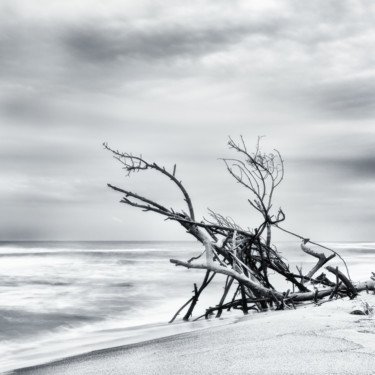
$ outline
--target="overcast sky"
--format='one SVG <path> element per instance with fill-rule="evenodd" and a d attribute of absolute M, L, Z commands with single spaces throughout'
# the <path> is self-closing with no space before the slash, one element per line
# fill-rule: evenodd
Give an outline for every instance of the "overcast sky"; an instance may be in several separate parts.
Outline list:
<path fill-rule="evenodd" d="M 189 236 L 176 224 L 118 203 L 122 197 L 105 187 L 110 182 L 143 193 L 175 208 L 185 208 L 180 194 L 165 181 L 152 173 L 125 178 L 121 166 L 101 147 L 104 140 L 117 149 L 138 154 L 171 168 L 177 162 L 177 174 L 191 194 L 199 217 L 206 216 L 207 207 L 233 217 L 243 226 L 253 228 L 261 222 L 247 203 L 248 192 L 233 181 L 218 158 L 231 155 L 226 145 L 229 134 L 236 139 L 242 134 L 251 149 L 259 136 L 264 136 L 262 143 L 265 150 L 279 149 L 285 161 L 285 179 L 274 197 L 274 206 L 283 208 L 286 214 L 285 227 L 316 240 L 331 241 L 375 241 L 375 25 L 375 3 L 371 0 L 258 0 L 240 1 L 201 0 L 197 1 L 157 0 L 0 0 L 0 240 L 190 240 Z"/>

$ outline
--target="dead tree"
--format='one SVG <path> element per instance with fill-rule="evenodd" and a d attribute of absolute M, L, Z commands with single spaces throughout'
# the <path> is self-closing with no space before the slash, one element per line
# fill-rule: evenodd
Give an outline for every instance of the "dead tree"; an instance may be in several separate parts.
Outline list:
<path fill-rule="evenodd" d="M 207 317 L 216 311 L 218 317 L 224 310 L 239 309 L 246 313 L 251 309 L 260 310 L 272 307 L 279 309 L 294 307 L 302 301 L 317 301 L 327 296 L 332 297 L 346 295 L 353 299 L 360 290 L 375 290 L 375 280 L 371 279 L 365 283 L 354 283 L 339 270 L 327 267 L 328 271 L 335 275 L 335 281 L 330 281 L 324 273 L 314 279 L 314 274 L 324 265 L 338 254 L 334 252 L 327 257 L 324 253 L 319 253 L 306 246 L 309 240 L 284 229 L 279 226 L 285 219 L 285 214 L 280 207 L 275 214 L 273 210 L 273 199 L 275 191 L 284 178 L 284 163 L 279 151 L 265 153 L 261 151 L 259 138 L 254 152 L 248 151 L 242 136 L 238 143 L 229 138 L 228 146 L 235 151 L 239 158 L 223 159 L 229 173 L 250 195 L 248 201 L 251 207 L 261 214 L 262 222 L 254 229 L 243 229 L 231 219 L 213 211 L 209 211 L 210 219 L 196 220 L 192 201 L 186 189 L 176 174 L 176 164 L 170 171 L 163 167 L 142 157 L 117 151 L 104 144 L 105 149 L 111 152 L 114 158 L 120 162 L 128 175 L 137 172 L 152 170 L 157 172 L 170 180 L 182 194 L 187 210 L 178 211 L 164 206 L 154 200 L 131 191 L 108 184 L 110 188 L 122 194 L 121 203 L 147 211 L 151 211 L 177 222 L 191 235 L 203 245 L 202 253 L 186 261 L 174 259 L 169 261 L 177 266 L 205 270 L 205 276 L 200 286 L 194 285 L 194 294 L 177 312 L 170 322 L 172 322 L 184 308 L 188 308 L 183 320 L 188 320 L 192 315 L 198 299 L 216 274 L 227 275 L 223 293 L 216 307 L 209 307 L 202 316 Z M 271 243 L 271 228 L 278 228 L 302 239 L 301 248 L 304 252 L 317 258 L 319 262 L 305 275 L 299 267 L 294 273 L 289 265 Z M 278 274 L 291 283 L 293 291 L 280 291 L 275 289 L 269 277 L 270 271 Z M 312 284 L 313 290 L 308 286 Z M 319 289 L 316 285 L 324 287 Z"/>

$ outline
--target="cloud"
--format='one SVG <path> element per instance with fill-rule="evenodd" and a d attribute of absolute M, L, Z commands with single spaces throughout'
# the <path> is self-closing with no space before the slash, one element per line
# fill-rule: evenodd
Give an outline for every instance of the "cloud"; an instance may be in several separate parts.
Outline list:
<path fill-rule="evenodd" d="M 182 23 L 170 21 L 166 22 L 151 22 L 140 26 L 130 25 L 126 22 L 106 25 L 94 22 L 84 24 L 68 30 L 64 39 L 67 49 L 76 59 L 91 62 L 125 63 L 129 60 L 143 60 L 151 65 L 153 60 L 165 60 L 179 58 L 194 58 L 217 51 L 224 50 L 241 42 L 243 38 L 256 35 L 264 35 L 268 37 L 275 34 L 280 25 L 276 22 L 265 21 L 259 22 L 232 22 L 225 20 L 213 23 L 207 21 L 203 24 L 186 22 Z"/>
<path fill-rule="evenodd" d="M 79 7 L 74 17 L 74 4 L 69 2 L 64 10 L 50 4 L 45 11 L 50 17 L 37 17 L 35 12 L 28 10 L 33 17 L 25 15 L 21 2 L 16 2 L 8 16 L 18 22 L 10 22 L 4 17 L 1 27 L 0 48 L 2 56 L 1 70 L 4 81 L 21 82 L 48 92 L 61 91 L 102 90 L 107 93 L 122 89 L 133 82 L 142 81 L 157 82 L 167 78 L 177 80 L 188 77 L 212 77 L 225 83 L 237 76 L 239 90 L 253 90 L 263 92 L 265 97 L 275 97 L 278 102 L 284 100 L 287 105 L 296 100 L 306 107 L 339 117 L 343 114 L 340 104 L 335 104 L 335 98 L 342 93 L 341 89 L 350 89 L 351 84 L 342 82 L 344 77 L 347 83 L 359 68 L 363 74 L 372 69 L 373 62 L 366 52 L 371 44 L 373 29 L 370 18 L 356 2 L 347 1 L 319 2 L 307 5 L 294 1 L 285 1 L 281 3 L 270 1 L 258 5 L 240 1 L 228 6 L 210 1 L 188 5 L 180 3 L 166 5 L 157 1 L 151 10 L 145 5 L 136 6 L 130 2 L 124 7 L 117 2 L 109 2 L 102 12 L 97 11 L 100 7 L 88 9 L 86 13 Z M 353 98 L 342 97 L 341 101 L 350 100 L 355 107 L 354 96 L 362 93 L 360 104 L 365 111 L 358 110 L 358 116 L 368 116 L 372 114 L 371 104 L 365 103 L 365 95 L 373 89 L 369 87 L 367 91 L 353 90 Z M 353 80 L 352 86 L 358 87 Z"/>
<path fill-rule="evenodd" d="M 98 200 L 98 197 L 109 194 L 108 188 L 100 180 L 72 178 L 66 179 L 60 177 L 36 176 L 31 178 L 19 176 L 11 179 L 1 178 L 1 184 L 0 193 L 3 200 L 3 205 L 11 207 L 15 205 L 32 206 L 36 207 L 40 205 L 47 205 L 51 207 L 63 205 L 76 204 L 85 205 L 83 204 L 92 203 Z"/>
<path fill-rule="evenodd" d="M 357 183 L 372 184 L 374 172 L 373 148 L 374 82 L 372 47 L 375 33 L 374 6 L 371 1 L 343 0 L 304 2 L 296 0 L 235 1 L 231 2 L 208 0 L 176 1 L 90 0 L 55 2 L 40 0 L 3 0 L 0 5 L 0 121 L 1 131 L 0 164 L 2 171 L 2 198 L 15 207 L 12 220 L 15 228 L 21 216 L 26 217 L 22 226 L 27 233 L 27 221 L 32 216 L 29 201 L 44 207 L 45 216 L 57 217 L 64 206 L 70 207 L 57 226 L 67 219 L 73 237 L 79 238 L 85 215 L 71 216 L 72 205 L 86 213 L 88 205 L 92 208 L 90 220 L 100 222 L 103 205 L 118 201 L 118 197 L 102 191 L 106 182 L 123 183 L 121 170 L 101 148 L 102 140 L 121 150 L 139 153 L 168 167 L 177 162 L 177 171 L 202 210 L 208 205 L 232 214 L 233 201 L 238 198 L 241 211 L 247 194 L 235 186 L 216 157 L 226 156 L 226 136 L 243 134 L 251 146 L 259 135 L 267 135 L 267 145 L 280 149 L 286 160 L 285 194 L 280 189 L 280 198 L 286 206 L 295 200 L 302 207 L 304 198 L 319 197 L 337 220 L 341 220 L 338 204 L 360 190 Z M 178 200 L 155 179 L 126 180 L 125 185 L 137 189 L 136 181 L 147 192 L 152 180 L 151 195 L 172 204 Z M 122 209 L 115 204 L 108 211 L 109 222 Z M 357 201 L 365 216 L 369 208 Z M 103 223 L 106 233 L 114 233 L 108 224 Z"/>
<path fill-rule="evenodd" d="M 323 111 L 329 115 L 338 118 L 345 118 L 349 120 L 370 118 L 375 115 L 375 76 L 370 76 L 368 77 L 361 77 L 348 80 L 340 81 L 317 85 L 314 89 L 310 91 L 310 98 L 317 108 Z"/>
<path fill-rule="evenodd" d="M 375 180 L 375 155 L 363 155 L 357 157 L 349 158 L 345 157 L 337 158 L 327 158 L 301 159 L 297 163 L 305 168 L 312 169 L 316 171 L 320 171 L 321 175 L 326 177 L 331 174 L 331 178 L 341 184 L 351 185 L 353 181 Z"/>

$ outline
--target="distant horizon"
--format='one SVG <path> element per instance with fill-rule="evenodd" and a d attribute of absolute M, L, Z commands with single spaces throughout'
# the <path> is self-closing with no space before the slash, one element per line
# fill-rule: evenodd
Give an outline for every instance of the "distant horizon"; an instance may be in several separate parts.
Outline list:
<path fill-rule="evenodd" d="M 133 242 L 142 243 L 164 243 L 168 242 L 173 243 L 195 243 L 199 244 L 198 240 L 0 240 L 0 243 L 23 243 L 27 242 L 27 243 L 50 242 L 57 242 L 78 243 L 83 242 L 90 243 L 88 242 L 117 243 L 127 242 L 131 243 Z M 375 243 L 375 241 L 353 240 L 338 240 L 334 241 L 330 240 L 329 241 L 325 240 L 314 240 L 312 241 L 319 243 Z M 288 242 L 299 243 L 302 241 L 296 240 L 277 240 L 271 244 L 283 243 Z"/>
<path fill-rule="evenodd" d="M 142 240 L 0 240 L 0 243 L 5 242 L 182 242 L 180 243 L 187 242 L 199 242 L 195 240 Z"/>

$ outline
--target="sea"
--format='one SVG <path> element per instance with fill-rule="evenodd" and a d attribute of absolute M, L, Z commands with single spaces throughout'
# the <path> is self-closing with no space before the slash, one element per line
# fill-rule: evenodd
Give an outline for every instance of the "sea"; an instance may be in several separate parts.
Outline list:
<path fill-rule="evenodd" d="M 193 295 L 194 283 L 200 285 L 206 271 L 179 267 L 170 263 L 169 259 L 187 260 L 202 253 L 202 246 L 197 242 L 45 242 L 0 242 L 0 372 L 4 373 L 17 368 L 32 366 L 95 350 L 140 342 L 165 336 L 229 323 L 238 319 L 240 312 L 225 312 L 220 319 L 211 318 L 188 322 L 182 321 L 184 310 L 172 324 L 168 323 L 180 307 Z M 323 243 L 328 247 L 339 253 L 345 260 L 349 268 L 351 279 L 357 281 L 369 279 L 371 272 L 375 272 L 375 243 Z M 301 265 L 306 272 L 316 261 L 300 250 L 299 242 L 281 242 L 277 247 L 282 256 L 287 258 L 292 270 Z M 205 313 L 205 307 L 218 305 L 226 276 L 216 275 L 206 293 L 202 294 L 194 313 L 193 319 Z M 285 290 L 291 287 L 286 281 L 271 275 L 271 279 L 276 287 Z M 338 256 L 329 263 L 339 267 L 345 274 L 345 266 Z M 314 248 L 320 252 L 324 251 L 328 256 L 330 251 Z"/>

